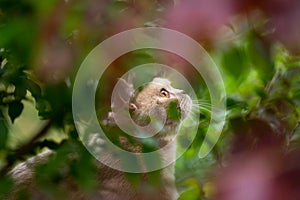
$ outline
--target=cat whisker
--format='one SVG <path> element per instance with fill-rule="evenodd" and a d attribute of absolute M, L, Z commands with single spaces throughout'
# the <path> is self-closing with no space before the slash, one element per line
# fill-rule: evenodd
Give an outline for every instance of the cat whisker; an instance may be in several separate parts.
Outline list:
<path fill-rule="evenodd" d="M 209 102 L 203 102 L 195 101 L 191 103 L 194 103 L 192 104 L 201 105 L 213 105 Z"/>
<path fill-rule="evenodd" d="M 194 107 L 202 107 L 211 108 L 214 107 L 210 104 L 193 104 Z"/>
<path fill-rule="evenodd" d="M 198 114 L 202 112 L 203 111 L 211 113 L 212 112 L 209 108 L 201 107 L 195 107 L 191 109 L 191 113 L 196 114 Z"/>
<path fill-rule="evenodd" d="M 192 110 L 200 110 L 201 113 L 201 111 L 205 111 L 211 113 L 214 112 L 212 111 L 219 112 L 220 110 L 220 109 L 210 104 L 193 104 L 192 106 Z"/>

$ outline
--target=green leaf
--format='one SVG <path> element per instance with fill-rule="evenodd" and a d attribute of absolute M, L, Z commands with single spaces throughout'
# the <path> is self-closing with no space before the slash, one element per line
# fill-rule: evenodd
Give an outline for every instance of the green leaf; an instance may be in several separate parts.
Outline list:
<path fill-rule="evenodd" d="M 2 178 L 4 179 L 0 179 L 0 196 L 1 200 L 2 198 L 6 199 L 8 197 L 9 193 L 10 192 L 12 187 L 13 187 L 13 182 L 12 180 L 7 178 Z"/>
<path fill-rule="evenodd" d="M 136 189 L 137 189 L 140 184 L 142 180 L 142 178 L 143 178 L 141 173 L 125 173 L 125 176 L 126 178 L 132 186 Z"/>
<path fill-rule="evenodd" d="M 178 103 L 179 102 L 172 101 L 168 104 L 167 113 L 169 118 L 173 120 L 180 120 L 181 116 L 181 114 L 179 110 L 177 109 Z"/>
<path fill-rule="evenodd" d="M 187 200 L 185 199 L 192 200 L 198 200 L 202 199 L 201 197 L 202 192 L 198 182 L 196 179 L 192 178 L 189 179 L 185 181 L 185 185 L 187 188 L 180 196 L 178 199 L 179 200 Z"/>
<path fill-rule="evenodd" d="M 272 61 L 271 54 L 270 45 L 259 36 L 254 33 L 255 34 L 251 34 L 248 40 L 246 47 L 248 57 L 253 66 L 259 74 L 260 78 L 266 82 L 270 80 L 273 77 L 274 73 L 274 62 Z"/>
<path fill-rule="evenodd" d="M 26 86 L 27 88 L 30 92 L 32 96 L 36 99 L 41 97 L 41 93 L 42 93 L 41 89 L 39 85 L 33 81 L 29 79 L 27 80 L 27 84 Z"/>
<path fill-rule="evenodd" d="M 6 122 L 4 117 L 1 111 L 0 114 L 0 149 L 4 149 L 6 145 L 6 143 L 8 136 L 8 130 Z"/>
<path fill-rule="evenodd" d="M 235 97 L 228 97 L 226 101 L 226 105 L 228 109 L 229 108 L 237 107 L 241 109 L 247 109 L 248 107 L 247 102 L 242 101 L 234 98 Z"/>
<path fill-rule="evenodd" d="M 15 91 L 14 93 L 17 100 L 21 100 L 25 97 L 27 90 L 25 86 L 26 85 L 16 85 Z"/>
<path fill-rule="evenodd" d="M 11 119 L 12 123 L 14 123 L 14 120 L 18 117 L 19 117 L 23 110 L 24 106 L 20 101 L 14 101 L 10 103 L 9 102 L 8 108 L 8 112 L 9 116 Z"/>
<path fill-rule="evenodd" d="M 224 55 L 222 59 L 222 65 L 223 67 L 227 72 L 229 74 L 235 78 L 239 80 L 243 80 L 244 77 L 248 74 L 249 70 L 249 66 L 248 66 L 244 50 L 238 47 L 234 47 L 224 53 Z"/>
<path fill-rule="evenodd" d="M 153 138 L 144 138 L 140 139 L 140 142 L 143 144 L 142 147 L 144 154 L 145 152 L 149 152 L 156 151 L 158 148 L 159 150 L 159 144 L 157 140 Z"/>
<path fill-rule="evenodd" d="M 70 166 L 71 173 L 72 175 L 75 179 L 80 189 L 86 192 L 92 192 L 96 190 L 97 186 L 97 181 L 95 175 L 97 171 L 97 169 L 90 154 L 84 150 L 80 150 L 82 151 L 79 159 L 71 161 Z"/>

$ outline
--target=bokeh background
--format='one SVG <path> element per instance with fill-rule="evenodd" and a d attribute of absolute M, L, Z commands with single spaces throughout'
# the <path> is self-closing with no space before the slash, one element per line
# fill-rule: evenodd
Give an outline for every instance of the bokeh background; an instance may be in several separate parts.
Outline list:
<path fill-rule="evenodd" d="M 136 27 L 164 27 L 177 30 L 190 36 L 201 44 L 211 56 L 222 74 L 227 92 L 227 118 L 221 138 L 210 154 L 201 160 L 198 156 L 198 152 L 204 138 L 210 118 L 210 96 L 202 79 L 184 59 L 170 53 L 148 49 L 132 52 L 120 57 L 109 67 L 100 81 L 104 87 L 100 89 L 97 96 L 99 120 L 103 120 L 109 109 L 110 95 L 117 78 L 130 69 L 138 65 L 151 62 L 158 62 L 171 66 L 187 77 L 202 103 L 200 107 L 200 124 L 195 141 L 176 163 L 176 184 L 180 194 L 179 199 L 254 200 L 298 199 L 300 195 L 300 116 L 300 28 L 299 24 L 300 12 L 300 0 L 267 0 L 263 1 L 251 0 L 152 0 L 49 0 L 45 1 L 23 0 L 0 0 L 0 198 L 9 194 L 14 182 L 4 175 L 18 163 L 48 148 L 57 150 L 57 157 L 36 169 L 39 186 L 51 199 L 63 199 L 64 192 L 55 186 L 63 178 L 62 169 L 67 170 L 75 180 L 78 188 L 87 193 L 96 190 L 95 169 L 92 157 L 80 143 L 72 118 L 71 102 L 72 88 L 77 71 L 81 63 L 90 51 L 102 41 L 119 32 Z M 128 174 L 128 179 L 133 185 L 139 183 L 139 176 Z M 77 159 L 68 161 L 64 158 L 75 151 L 78 155 Z M 23 199 L 30 199 L 30 193 L 23 191 L 18 196 Z"/>

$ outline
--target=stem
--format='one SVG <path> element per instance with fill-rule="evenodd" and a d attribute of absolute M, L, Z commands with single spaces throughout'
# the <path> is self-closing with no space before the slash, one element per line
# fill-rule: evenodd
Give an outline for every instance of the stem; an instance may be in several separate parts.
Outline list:
<path fill-rule="evenodd" d="M 52 120 L 50 120 L 41 128 L 33 138 L 32 138 L 25 144 L 16 150 L 13 156 L 15 158 L 13 161 L 9 161 L 0 171 L 0 177 L 2 177 L 6 176 L 6 175 L 17 159 L 21 159 L 22 158 L 27 154 L 28 154 L 30 150 L 34 147 L 36 141 L 42 137 L 45 136 L 48 131 L 52 125 Z"/>

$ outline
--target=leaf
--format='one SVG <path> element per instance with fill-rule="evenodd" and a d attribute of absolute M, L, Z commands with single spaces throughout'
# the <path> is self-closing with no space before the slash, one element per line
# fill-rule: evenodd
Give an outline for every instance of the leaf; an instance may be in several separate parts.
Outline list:
<path fill-rule="evenodd" d="M 239 80 L 243 80 L 244 77 L 248 74 L 249 70 L 249 66 L 247 65 L 245 53 L 244 53 L 243 49 L 236 47 L 234 47 L 224 53 L 224 55 L 222 59 L 222 65 L 227 72 L 235 78 Z"/>
<path fill-rule="evenodd" d="M 7 178 L 2 178 L 4 179 L 0 179 L 0 196 L 1 200 L 2 198 L 6 199 L 8 196 L 6 195 L 9 195 L 9 191 L 10 193 L 12 186 L 13 188 L 13 182 L 12 180 Z"/>
<path fill-rule="evenodd" d="M 97 169 L 94 164 L 93 162 L 93 158 L 87 151 L 81 150 L 82 151 L 80 156 L 79 159 L 72 160 L 70 164 L 70 168 L 72 176 L 74 177 L 80 189 L 86 192 L 91 192 L 95 191 L 97 187 L 97 183 L 95 175 L 97 171 Z"/>
<path fill-rule="evenodd" d="M 5 119 L 1 111 L 0 114 L 0 149 L 4 149 L 5 147 L 8 136 L 8 130 L 7 125 L 5 121 Z"/>
<path fill-rule="evenodd" d="M 11 119 L 12 123 L 14 123 L 14 120 L 18 117 L 19 117 L 23 110 L 24 106 L 20 101 L 14 101 L 10 103 L 9 102 L 8 108 L 8 112 L 9 116 Z"/>
<path fill-rule="evenodd" d="M 140 141 L 143 144 L 142 147 L 144 154 L 145 152 L 149 152 L 156 151 L 158 148 L 159 150 L 159 144 L 157 140 L 153 138 L 141 138 Z"/>
<path fill-rule="evenodd" d="M 30 92 L 32 96 L 36 99 L 41 97 L 41 89 L 39 85 L 33 81 L 29 79 L 27 80 L 27 84 L 26 86 L 27 88 Z"/>
<path fill-rule="evenodd" d="M 173 120 L 179 120 L 181 118 L 181 114 L 179 110 L 177 109 L 178 103 L 179 102 L 172 101 L 168 104 L 167 113 L 169 118 Z"/>
<path fill-rule="evenodd" d="M 38 111 L 38 115 L 44 119 L 46 119 L 50 118 L 51 114 L 51 106 L 49 102 L 41 98 L 37 98 L 39 99 L 36 99 L 36 108 Z"/>
<path fill-rule="evenodd" d="M 25 86 L 23 85 L 14 85 L 16 86 L 15 90 L 14 94 L 15 92 L 15 96 L 17 100 L 22 100 L 25 96 L 27 91 Z"/>
<path fill-rule="evenodd" d="M 185 185 L 187 188 L 180 196 L 178 199 L 179 200 L 183 200 L 187 199 L 192 200 L 196 200 L 203 199 L 200 197 L 204 194 L 203 193 L 201 189 L 197 180 L 193 178 L 192 178 L 185 180 Z"/>
<path fill-rule="evenodd" d="M 266 82 L 270 80 L 273 76 L 274 72 L 274 63 L 272 60 L 270 50 L 270 45 L 259 36 L 254 33 L 249 37 L 246 50 L 249 58 L 249 59 L 253 66 L 259 74 L 260 78 Z"/>
<path fill-rule="evenodd" d="M 45 147 L 48 147 L 50 149 L 59 149 L 57 148 L 61 145 L 56 142 L 51 140 L 46 139 L 42 141 L 37 143 L 37 144 L 39 147 L 41 149 Z"/>
<path fill-rule="evenodd" d="M 228 97 L 226 101 L 226 105 L 228 109 L 229 108 L 237 107 L 241 109 L 247 109 L 248 107 L 247 102 L 242 101 L 234 98 L 235 97 Z"/>
<path fill-rule="evenodd" d="M 141 183 L 142 179 L 143 178 L 141 173 L 125 173 L 125 176 L 126 178 L 133 188 L 137 189 Z"/>

